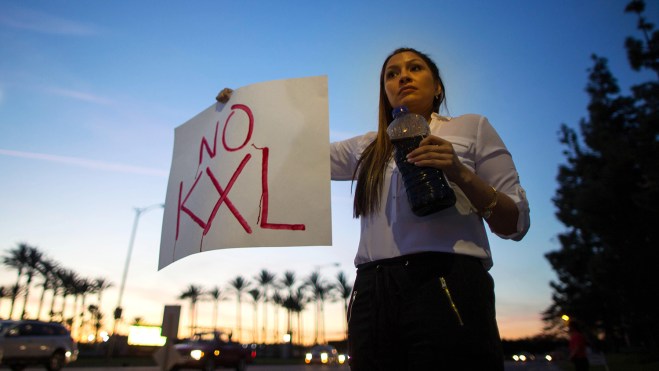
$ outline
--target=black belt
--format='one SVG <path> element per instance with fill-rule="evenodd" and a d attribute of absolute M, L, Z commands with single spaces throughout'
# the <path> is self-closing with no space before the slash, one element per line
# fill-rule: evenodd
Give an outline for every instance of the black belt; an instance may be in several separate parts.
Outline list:
<path fill-rule="evenodd" d="M 405 255 L 392 258 L 382 259 L 374 261 L 363 263 L 357 265 L 357 272 L 364 272 L 379 267 L 377 266 L 414 265 L 416 266 L 421 265 L 452 264 L 457 259 L 474 259 L 479 260 L 478 258 L 471 256 L 461 254 L 438 252 L 423 252 Z"/>

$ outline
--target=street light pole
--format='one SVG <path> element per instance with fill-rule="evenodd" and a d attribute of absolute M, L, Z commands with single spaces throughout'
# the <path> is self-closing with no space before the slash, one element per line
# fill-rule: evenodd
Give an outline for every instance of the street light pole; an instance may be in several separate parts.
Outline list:
<path fill-rule="evenodd" d="M 139 208 L 135 208 L 135 216 L 132 229 L 126 258 L 119 291 L 118 301 L 114 313 L 114 320 L 109 354 L 110 356 L 114 347 L 117 325 L 122 316 L 122 312 L 123 310 L 121 306 L 129 267 L 135 238 L 137 230 L 139 219 L 142 214 L 148 211 L 158 208 L 164 208 L 164 204 L 155 204 L 147 207 Z"/>

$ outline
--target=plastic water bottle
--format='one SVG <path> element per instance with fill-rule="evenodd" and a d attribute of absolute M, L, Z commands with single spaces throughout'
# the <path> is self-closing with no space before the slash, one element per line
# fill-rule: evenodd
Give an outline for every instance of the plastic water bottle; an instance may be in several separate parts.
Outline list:
<path fill-rule="evenodd" d="M 406 190 L 408 199 L 414 214 L 418 216 L 425 216 L 455 205 L 456 200 L 454 192 L 448 183 L 442 171 L 431 167 L 421 167 L 408 162 L 406 158 L 407 154 L 418 147 L 422 139 L 430 133 L 429 125 L 423 116 L 409 112 L 406 106 L 396 107 L 392 112 L 394 119 L 389 125 L 387 132 L 394 147 L 394 156 L 397 166 L 401 173 Z"/>

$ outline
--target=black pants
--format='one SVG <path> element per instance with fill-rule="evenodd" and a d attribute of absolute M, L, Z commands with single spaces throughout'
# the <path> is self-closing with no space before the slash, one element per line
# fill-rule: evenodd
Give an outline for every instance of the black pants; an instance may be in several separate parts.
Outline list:
<path fill-rule="evenodd" d="M 350 366 L 352 371 L 360 371 L 497 370 L 503 370 L 503 354 L 495 316 L 493 280 L 479 259 L 461 255 L 437 253 L 421 253 L 367 264 L 359 266 L 348 313 Z"/>

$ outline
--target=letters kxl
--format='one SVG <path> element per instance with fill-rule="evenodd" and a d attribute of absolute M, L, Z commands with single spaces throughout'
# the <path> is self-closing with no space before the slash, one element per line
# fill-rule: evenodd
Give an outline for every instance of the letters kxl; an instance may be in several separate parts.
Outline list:
<path fill-rule="evenodd" d="M 252 233 L 252 229 L 240 212 L 230 200 L 229 194 L 234 184 L 247 164 L 253 156 L 247 152 L 224 188 L 208 166 L 199 172 L 190 188 L 184 196 L 184 184 L 181 180 L 179 187 L 177 214 L 176 241 L 178 238 L 182 213 L 188 215 L 203 231 L 204 236 L 210 231 L 214 219 L 220 207 L 225 205 L 247 233 Z M 233 152 L 243 149 L 251 139 L 254 125 L 254 118 L 251 110 L 248 106 L 241 104 L 236 104 L 231 107 L 231 112 L 225 121 L 222 133 L 222 146 L 228 152 Z M 204 173 L 208 176 L 219 196 L 207 220 L 203 220 L 185 205 Z M 259 217 L 259 226 L 264 229 L 293 230 L 305 230 L 305 224 L 281 224 L 268 222 L 268 204 L 269 200 L 268 179 L 268 165 L 269 147 L 261 148 L 251 145 L 262 152 L 261 176 L 261 213 Z M 243 143 L 236 147 L 231 147 L 226 140 L 227 126 L 237 110 L 241 110 L 248 115 L 249 121 L 248 131 Z M 219 125 L 219 120 L 216 124 L 212 149 L 205 137 L 201 140 L 199 152 L 199 167 L 202 162 L 204 152 L 208 153 L 211 159 L 217 155 L 217 141 Z"/>

